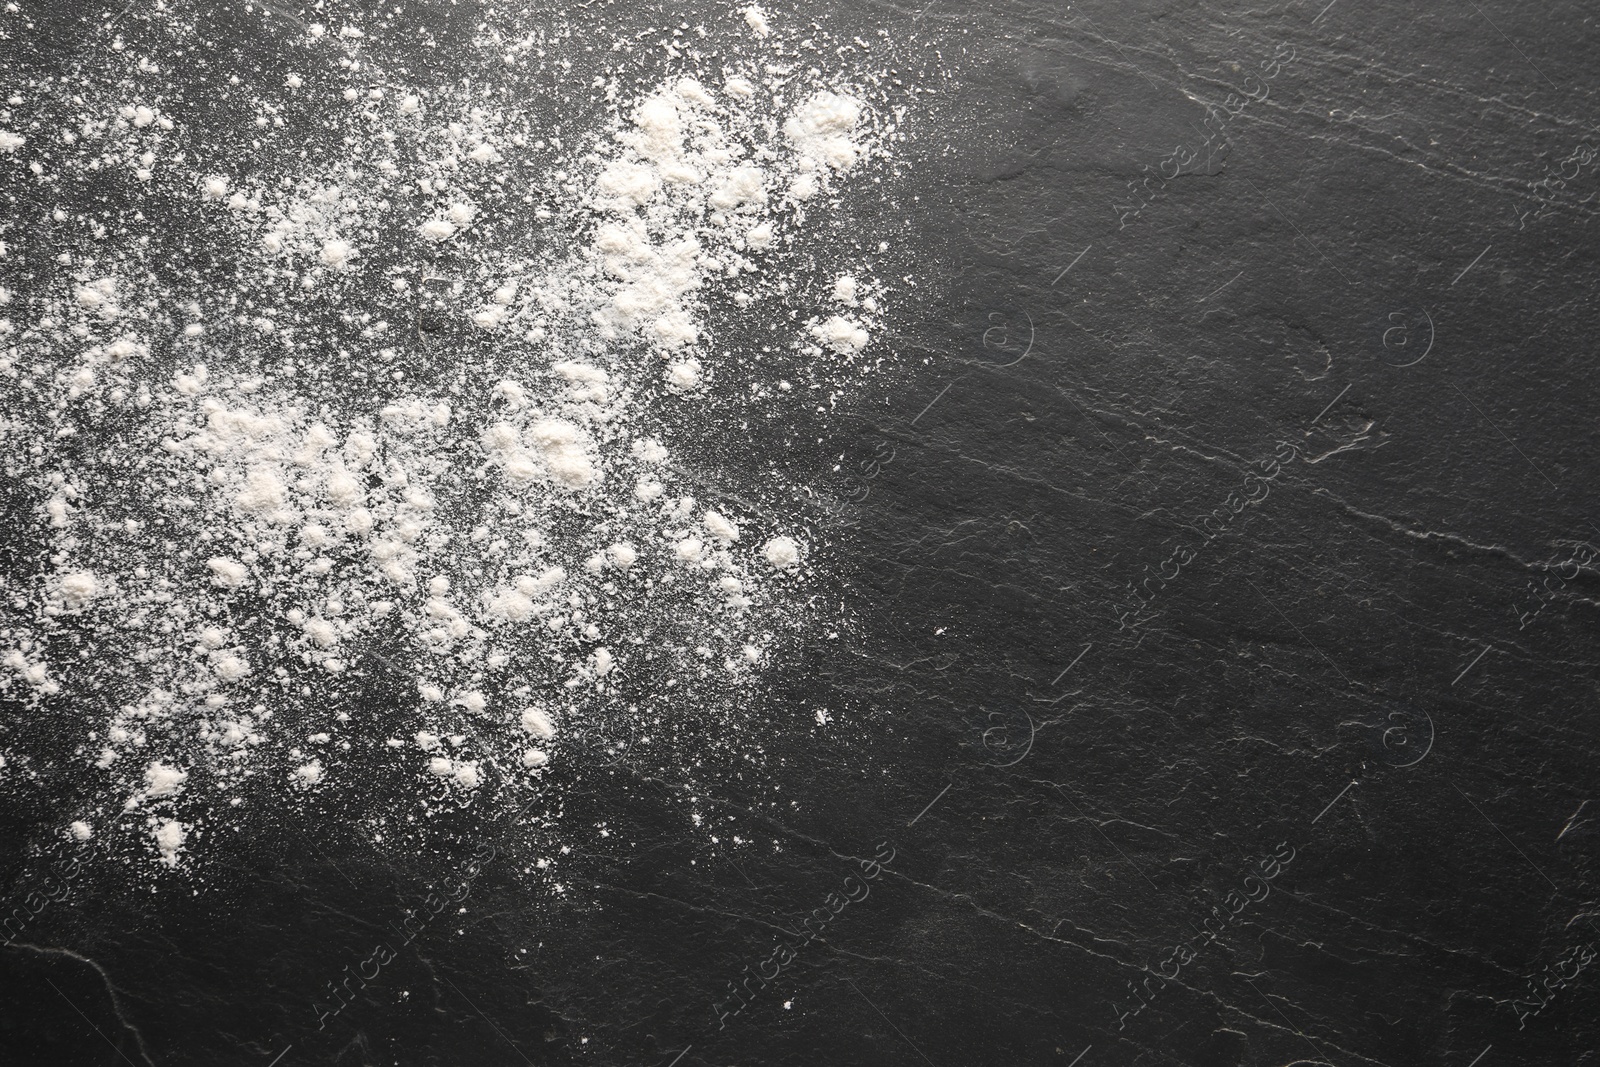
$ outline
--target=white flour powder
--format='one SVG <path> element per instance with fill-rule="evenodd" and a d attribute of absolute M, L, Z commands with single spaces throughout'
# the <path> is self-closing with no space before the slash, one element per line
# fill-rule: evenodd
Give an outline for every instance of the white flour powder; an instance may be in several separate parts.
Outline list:
<path fill-rule="evenodd" d="M 801 38 L 753 4 L 715 61 L 698 53 L 687 22 L 649 60 L 619 39 L 611 68 L 558 29 L 483 25 L 478 46 L 507 72 L 563 70 L 571 100 L 544 107 L 505 87 L 414 85 L 384 51 L 393 23 L 304 35 L 291 46 L 295 72 L 217 93 L 253 116 L 244 133 L 204 128 L 162 72 L 184 61 L 172 50 L 116 52 L 123 71 L 19 87 L 0 110 L 0 184 L 18 213 L 39 197 L 57 203 L 53 252 L 16 239 L 29 220 L 0 222 L 0 369 L 7 381 L 0 435 L 37 568 L 8 573 L 0 622 L 0 687 L 13 711 L 70 699 L 79 736 L 71 767 L 39 767 L 11 725 L 0 731 L 0 790 L 27 788 L 32 774 L 88 775 L 103 801 L 62 815 L 76 840 L 134 830 L 156 869 L 202 864 L 220 826 L 258 812 L 292 812 L 325 790 L 410 799 L 424 813 L 535 789 L 624 719 L 638 735 L 671 735 L 673 718 L 748 708 L 750 687 L 822 618 L 809 595 L 803 522 L 782 485 L 754 500 L 716 487 L 724 424 L 812 411 L 862 376 L 889 297 L 868 249 L 821 226 L 847 196 L 878 196 L 897 133 L 882 71 L 824 63 L 819 33 Z M 68 195 L 63 181 L 93 174 L 116 181 L 134 207 L 120 220 Z M 404 805 L 364 815 L 374 840 L 402 840 L 419 823 Z"/>

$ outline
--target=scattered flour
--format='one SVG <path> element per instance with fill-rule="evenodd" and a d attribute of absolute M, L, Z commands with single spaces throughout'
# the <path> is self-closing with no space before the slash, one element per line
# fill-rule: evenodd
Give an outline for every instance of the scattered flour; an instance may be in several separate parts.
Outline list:
<path fill-rule="evenodd" d="M 176 819 L 160 818 L 153 822 L 152 835 L 159 850 L 161 861 L 169 867 L 176 867 L 179 863 L 178 853 L 184 846 L 188 836 L 188 828 Z"/>
<path fill-rule="evenodd" d="M 799 561 L 799 547 L 795 540 L 787 536 L 777 536 L 766 542 L 763 552 L 766 559 L 772 567 L 783 570 L 794 567 Z"/>
<path fill-rule="evenodd" d="M 142 214 L 67 203 L 50 222 L 63 250 L 49 258 L 0 234 L 0 279 L 29 278 L 25 303 L 0 287 L 0 436 L 6 476 L 30 506 L 26 538 L 47 563 L 35 578 L 8 577 L 0 610 L 0 693 L 22 711 L 70 700 L 81 725 L 73 766 L 102 788 L 67 829 L 78 842 L 133 830 L 157 869 L 189 868 L 220 840 L 213 825 L 304 811 L 311 796 L 379 794 L 376 775 L 412 794 L 419 809 L 370 815 L 375 836 L 421 835 L 435 810 L 548 789 L 619 722 L 652 745 L 675 745 L 686 724 L 741 722 L 763 673 L 826 621 L 793 531 L 805 528 L 793 487 L 745 484 L 739 456 L 719 469 L 730 423 L 808 419 L 868 373 L 889 292 L 872 242 L 845 240 L 821 225 L 858 196 L 877 202 L 898 135 L 886 69 L 829 67 L 751 4 L 719 60 L 673 56 L 652 81 L 629 56 L 598 59 L 556 34 L 483 25 L 477 45 L 507 72 L 501 87 L 411 86 L 375 28 L 307 29 L 292 73 L 218 94 L 255 112 L 243 140 L 204 128 L 143 55 L 71 88 L 33 84 L 0 107 L 0 194 L 21 228 L 44 187 L 28 164 L 45 143 L 52 173 L 115 175 L 135 204 L 158 196 L 193 218 L 186 256 L 155 250 Z M 21 788 L 25 718 L 0 724 L 0 791 Z M 597 109 L 546 105 L 513 80 L 537 65 Z M 401 692 L 391 725 L 371 726 L 373 691 Z M 597 64 L 592 81 L 570 77 L 560 62 Z M 323 108 L 308 129 L 293 117 L 309 105 Z M 177 19 L 160 4 L 139 19 Z M 271 135 L 271 152 L 240 148 Z"/>
<path fill-rule="evenodd" d="M 869 341 L 869 335 L 863 327 L 849 319 L 838 315 L 832 315 L 826 320 L 811 327 L 811 333 L 817 340 L 833 352 L 843 355 L 852 356 L 865 348 Z"/>
<path fill-rule="evenodd" d="M 743 16 L 746 24 L 759 38 L 767 38 L 771 32 L 771 26 L 767 15 L 759 5 L 750 5 L 743 9 Z"/>

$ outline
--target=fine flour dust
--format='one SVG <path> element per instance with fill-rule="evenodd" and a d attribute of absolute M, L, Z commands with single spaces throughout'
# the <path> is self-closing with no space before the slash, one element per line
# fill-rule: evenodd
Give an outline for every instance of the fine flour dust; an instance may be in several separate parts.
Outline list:
<path fill-rule="evenodd" d="M 753 419 L 813 419 L 872 375 L 892 313 L 888 229 L 873 205 L 895 181 L 908 95 L 873 47 L 745 6 L 713 28 L 687 20 L 608 37 L 565 18 L 477 23 L 459 60 L 471 77 L 415 77 L 406 49 L 432 34 L 395 17 L 366 22 L 327 11 L 313 21 L 256 11 L 278 41 L 274 59 L 202 88 L 182 78 L 183 48 L 206 32 L 193 9 L 160 3 L 105 37 L 94 60 L 64 74 L 14 81 L 0 110 L 0 374 L 0 426 L 12 524 L 0 622 L 0 796 L 67 779 L 92 784 L 57 821 L 62 840 L 108 842 L 139 871 L 201 873 L 225 834 L 258 819 L 306 822 L 319 795 L 380 798 L 352 817 L 379 848 L 416 847 L 433 812 L 535 799 L 595 751 L 645 750 L 696 720 L 722 722 L 729 751 L 828 720 L 754 723 L 763 681 L 805 638 L 830 629 L 814 528 L 761 455 L 705 466 L 728 428 Z M 560 855 L 559 796 L 541 808 L 551 866 Z M 13 5 L 2 18 L 25 35 L 28 15 Z M 854 210 L 850 234 L 827 225 Z"/>

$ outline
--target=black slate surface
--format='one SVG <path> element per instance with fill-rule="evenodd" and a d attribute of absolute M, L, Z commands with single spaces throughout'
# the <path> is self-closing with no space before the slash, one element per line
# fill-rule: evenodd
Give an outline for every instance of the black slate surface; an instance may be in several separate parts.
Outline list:
<path fill-rule="evenodd" d="M 861 641 L 820 644 L 778 681 L 799 722 L 830 708 L 838 728 L 777 739 L 762 768 L 664 780 L 619 763 L 565 799 L 574 826 L 604 819 L 623 847 L 579 857 L 583 893 L 532 903 L 518 896 L 512 827 L 461 817 L 458 851 L 429 869 L 390 870 L 375 851 L 339 837 L 260 839 L 203 896 L 142 900 L 87 894 L 27 946 L 0 950 L 0 1062 L 20 1064 L 883 1064 L 982 1065 L 1589 1064 L 1597 1053 L 1597 618 L 1594 397 L 1597 29 L 1594 11 L 1581 4 L 1386 6 L 1335 4 L 864 5 L 816 13 L 936 44 L 950 77 L 909 157 L 920 192 L 910 220 L 935 279 L 900 317 L 899 364 L 860 405 L 823 513 Z M 313 1006 L 432 886 L 465 892 L 466 915 L 444 914 L 320 1031 Z M 716 810 L 726 831 L 778 845 L 735 862 L 674 838 L 689 794 Z M 101 12 L 34 10 L 33 70 L 64 61 Z M 273 46 L 242 23 L 198 46 L 216 60 Z M 4 814 L 8 855 L 55 825 L 42 809 Z M 775 792 L 801 802 L 790 819 L 756 811 Z M 783 960 L 819 907 L 827 928 Z M 463 891 L 467 862 L 497 849 Z M 13 857 L 10 898 L 30 888 Z M 415 4 L 415 18 L 471 19 Z"/>

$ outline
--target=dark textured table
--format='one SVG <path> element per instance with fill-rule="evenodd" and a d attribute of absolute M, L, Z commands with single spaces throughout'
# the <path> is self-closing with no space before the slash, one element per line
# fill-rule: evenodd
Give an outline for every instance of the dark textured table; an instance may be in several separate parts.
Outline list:
<path fill-rule="evenodd" d="M 292 827 L 243 846 L 203 894 L 103 894 L 0 952 L 0 1062 L 19 1064 L 883 1064 L 980 1065 L 1595 1064 L 1600 840 L 1595 388 L 1599 37 L 1594 9 L 1577 4 L 1377 5 L 1333 4 L 842 5 L 807 15 L 895 42 L 906 82 L 937 84 L 897 151 L 917 199 L 900 204 L 921 284 L 901 300 L 882 375 L 850 399 L 838 437 L 784 456 L 791 476 L 817 484 L 813 521 L 850 625 L 774 675 L 775 714 L 759 763 L 728 759 L 666 776 L 595 749 L 562 798 L 571 892 L 529 901 L 515 878 L 515 822 L 461 818 L 454 851 L 405 869 L 334 829 L 306 846 Z M 116 13 L 23 5 L 0 44 L 30 76 L 70 62 Z M 422 932 L 319 1030 L 327 985 L 374 965 L 372 944 L 434 886 L 471 906 Z M 273 34 L 237 11 L 195 44 L 197 78 L 276 47 Z M 28 845 L 55 827 L 45 797 L 4 814 L 9 900 L 29 890 Z M 690 798 L 719 828 L 764 847 L 725 853 L 681 836 Z M 463 28 L 477 15 L 418 3 L 406 15 Z"/>

